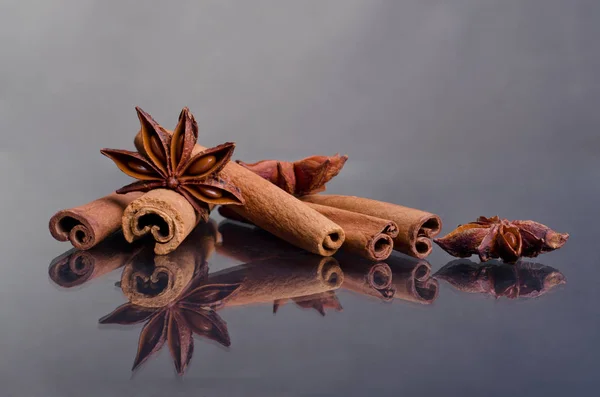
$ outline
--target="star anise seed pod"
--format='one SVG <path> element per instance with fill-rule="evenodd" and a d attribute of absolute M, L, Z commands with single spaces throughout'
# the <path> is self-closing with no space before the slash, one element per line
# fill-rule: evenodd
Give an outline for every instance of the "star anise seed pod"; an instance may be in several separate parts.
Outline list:
<path fill-rule="evenodd" d="M 482 262 L 493 258 L 500 258 L 509 263 L 513 263 L 520 257 L 535 257 L 541 253 L 549 252 L 562 247 L 570 236 L 566 233 L 558 233 L 544 225 L 533 221 L 509 221 L 495 216 L 490 218 L 480 217 L 474 222 L 461 225 L 447 235 L 442 238 L 434 240 L 440 247 L 450 254 L 457 257 L 468 257 L 474 254 L 478 254 Z"/>
<path fill-rule="evenodd" d="M 158 188 L 170 189 L 182 194 L 199 213 L 203 213 L 209 204 L 243 204 L 243 199 L 238 188 L 218 176 L 219 173 L 231 158 L 235 147 L 234 143 L 228 142 L 192 155 L 198 136 L 198 125 L 187 107 L 183 109 L 179 117 L 179 121 L 172 135 L 162 127 L 148 114 L 136 106 L 141 125 L 144 153 L 112 149 L 102 149 L 101 153 L 113 160 L 120 170 L 139 181 L 137 181 L 118 190 L 117 193 L 126 193 L 134 191 L 146 192 Z"/>

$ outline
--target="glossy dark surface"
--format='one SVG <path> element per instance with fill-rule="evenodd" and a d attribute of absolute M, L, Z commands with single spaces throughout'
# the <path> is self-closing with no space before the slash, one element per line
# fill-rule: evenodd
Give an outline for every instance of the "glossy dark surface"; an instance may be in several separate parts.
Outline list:
<path fill-rule="evenodd" d="M 597 396 L 600 347 L 600 255 L 597 248 L 600 193 L 600 101 L 598 35 L 600 5 L 593 1 L 375 1 L 287 2 L 258 0 L 251 2 L 185 2 L 145 8 L 134 2 L 69 1 L 37 2 L 6 1 L 0 5 L 0 46 L 3 56 L 0 69 L 0 252 L 0 396 L 335 396 L 394 395 L 527 396 Z M 57 286 L 47 274 L 50 262 L 70 247 L 52 240 L 46 225 L 54 211 L 88 202 L 132 181 L 99 153 L 101 147 L 130 148 L 139 124 L 133 106 L 140 105 L 166 127 L 175 125 L 178 112 L 187 105 L 200 123 L 200 142 L 206 146 L 236 141 L 234 157 L 250 162 L 266 158 L 294 160 L 313 154 L 348 153 L 348 164 L 327 188 L 330 193 L 360 195 L 432 211 L 444 219 L 443 234 L 482 215 L 535 220 L 572 236 L 561 250 L 541 256 L 534 261 L 558 270 L 567 280 L 536 298 L 508 299 L 515 273 L 492 270 L 493 288 L 469 294 L 440 279 L 436 299 L 430 304 L 366 296 L 342 287 L 320 301 L 282 301 L 273 315 L 273 302 L 222 308 L 218 313 L 227 323 L 231 347 L 197 337 L 192 360 L 183 377 L 177 376 L 166 346 L 131 375 L 141 326 L 98 325 L 98 320 L 128 300 L 117 286 L 122 270 L 116 270 L 69 289 Z M 208 260 L 211 275 L 245 262 L 214 252 Z M 433 274 L 454 259 L 437 248 L 428 259 Z M 244 242 L 238 248 L 253 260 L 262 257 L 266 245 Z"/>

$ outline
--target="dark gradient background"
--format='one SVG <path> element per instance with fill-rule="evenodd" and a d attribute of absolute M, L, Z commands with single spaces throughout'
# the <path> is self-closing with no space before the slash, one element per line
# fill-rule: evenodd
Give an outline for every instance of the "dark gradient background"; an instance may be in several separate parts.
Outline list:
<path fill-rule="evenodd" d="M 41 1 L 5 0 L 0 3 L 0 203 L 2 222 L 0 234 L 0 396 L 340 396 L 391 395 L 532 396 L 597 396 L 600 317 L 598 223 L 600 192 L 600 3 L 595 0 L 514 0 L 164 1 Z M 99 328 L 97 320 L 125 300 L 114 286 L 118 271 L 76 290 L 60 290 L 49 281 L 46 268 L 53 257 L 70 248 L 51 239 L 46 223 L 55 210 L 85 203 L 129 182 L 98 150 L 103 147 L 128 148 L 139 126 L 133 106 L 142 107 L 168 128 L 172 128 L 182 107 L 189 106 L 200 124 L 200 142 L 207 146 L 235 140 L 236 158 L 251 161 L 272 157 L 293 160 L 313 154 L 346 153 L 351 159 L 329 188 L 332 193 L 361 195 L 437 212 L 445 222 L 444 233 L 482 214 L 536 220 L 572 235 L 564 249 L 541 257 L 537 261 L 563 271 L 569 283 L 537 299 L 513 301 L 459 293 L 443 282 L 438 300 L 431 307 L 402 303 L 385 304 L 342 291 L 338 294 L 345 311 L 324 316 L 285 305 L 275 317 L 269 305 L 223 310 L 233 342 L 229 350 L 198 341 L 190 369 L 182 380 L 176 376 L 166 349 L 131 376 L 139 328 Z M 429 259 L 435 271 L 452 259 L 437 248 Z M 216 256 L 210 270 L 232 265 Z"/>

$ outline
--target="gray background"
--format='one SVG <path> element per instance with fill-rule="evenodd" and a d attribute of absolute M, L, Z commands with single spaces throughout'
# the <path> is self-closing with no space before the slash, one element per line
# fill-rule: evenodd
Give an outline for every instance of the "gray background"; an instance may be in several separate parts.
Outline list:
<path fill-rule="evenodd" d="M 399 395 L 507 395 L 591 395 L 598 388 L 599 260 L 597 236 L 600 166 L 600 53 L 598 48 L 600 1 L 584 0 L 244 1 L 43 1 L 3 0 L 0 4 L 0 209 L 2 213 L 0 303 L 0 394 L 12 396 L 129 395 Z M 269 306 L 224 311 L 234 343 L 229 351 L 197 342 L 194 360 L 184 380 L 176 379 L 167 354 L 159 354 L 131 379 L 129 369 L 134 356 L 138 329 L 99 330 L 96 321 L 124 300 L 112 285 L 120 276 L 113 274 L 77 292 L 58 290 L 47 278 L 47 263 L 68 247 L 50 239 L 46 222 L 55 210 L 85 203 L 130 181 L 97 151 L 102 147 L 129 148 L 139 124 L 133 106 L 142 107 L 168 128 L 172 128 L 182 107 L 188 105 L 200 123 L 200 142 L 207 146 L 227 141 L 237 142 L 235 157 L 249 161 L 272 157 L 293 160 L 313 154 L 347 153 L 351 159 L 330 186 L 330 192 L 366 196 L 433 211 L 442 216 L 447 231 L 482 214 L 540 221 L 572 235 L 564 249 L 541 258 L 539 262 L 561 269 L 569 281 L 565 287 L 539 299 L 515 302 L 461 294 L 444 285 L 434 306 L 386 305 L 342 292 L 344 311 L 323 317 L 290 307 L 273 318 Z M 437 249 L 429 259 L 435 269 L 452 258 Z"/>

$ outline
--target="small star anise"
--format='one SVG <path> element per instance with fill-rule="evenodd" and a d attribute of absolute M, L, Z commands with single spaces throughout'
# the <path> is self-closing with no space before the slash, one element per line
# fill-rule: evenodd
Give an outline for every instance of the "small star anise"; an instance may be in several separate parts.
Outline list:
<path fill-rule="evenodd" d="M 462 225 L 442 238 L 434 240 L 439 246 L 451 255 L 458 257 L 468 257 L 474 254 L 479 255 L 481 261 L 486 261 L 492 258 L 500 258 L 509 263 L 513 263 L 520 257 L 535 257 L 541 253 L 550 252 L 563 246 L 569 237 L 568 233 L 558 233 L 544 225 L 533 221 L 509 221 L 495 216 L 490 218 L 479 217 L 477 221 Z"/>
<path fill-rule="evenodd" d="M 167 341 L 178 374 L 183 375 L 192 357 L 194 343 L 192 334 L 196 334 L 215 341 L 225 346 L 231 345 L 226 323 L 217 313 L 215 309 L 222 301 L 233 293 L 239 288 L 240 284 L 206 284 L 183 293 L 178 299 L 164 307 L 156 308 L 140 306 L 129 303 L 122 305 L 98 321 L 102 324 L 118 324 L 127 325 L 136 324 L 147 321 L 140 334 L 137 353 L 132 370 L 134 370 L 152 355 L 160 350 Z"/>
<path fill-rule="evenodd" d="M 264 160 L 251 164 L 237 160 L 237 163 L 250 170 L 279 187 L 288 193 L 293 195 L 300 196 L 312 194 L 324 191 L 326 182 L 328 182 L 340 172 L 349 156 L 337 154 L 333 156 L 326 156 L 318 155 L 309 157 L 293 162 L 274 160 Z"/>
<path fill-rule="evenodd" d="M 134 191 L 148 191 L 159 188 L 164 188 L 174 190 L 183 195 L 199 213 L 203 213 L 210 204 L 243 204 L 243 199 L 238 188 L 218 176 L 218 174 L 231 158 L 236 144 L 230 142 L 219 145 L 196 154 L 192 153 L 198 137 L 198 127 L 193 115 L 185 107 L 179 117 L 179 121 L 172 135 L 162 127 L 148 114 L 136 106 L 141 125 L 144 153 L 133 152 L 125 150 L 103 149 L 101 153 L 113 160 L 124 173 L 139 180 L 118 190 L 117 193 L 126 193 Z"/>

